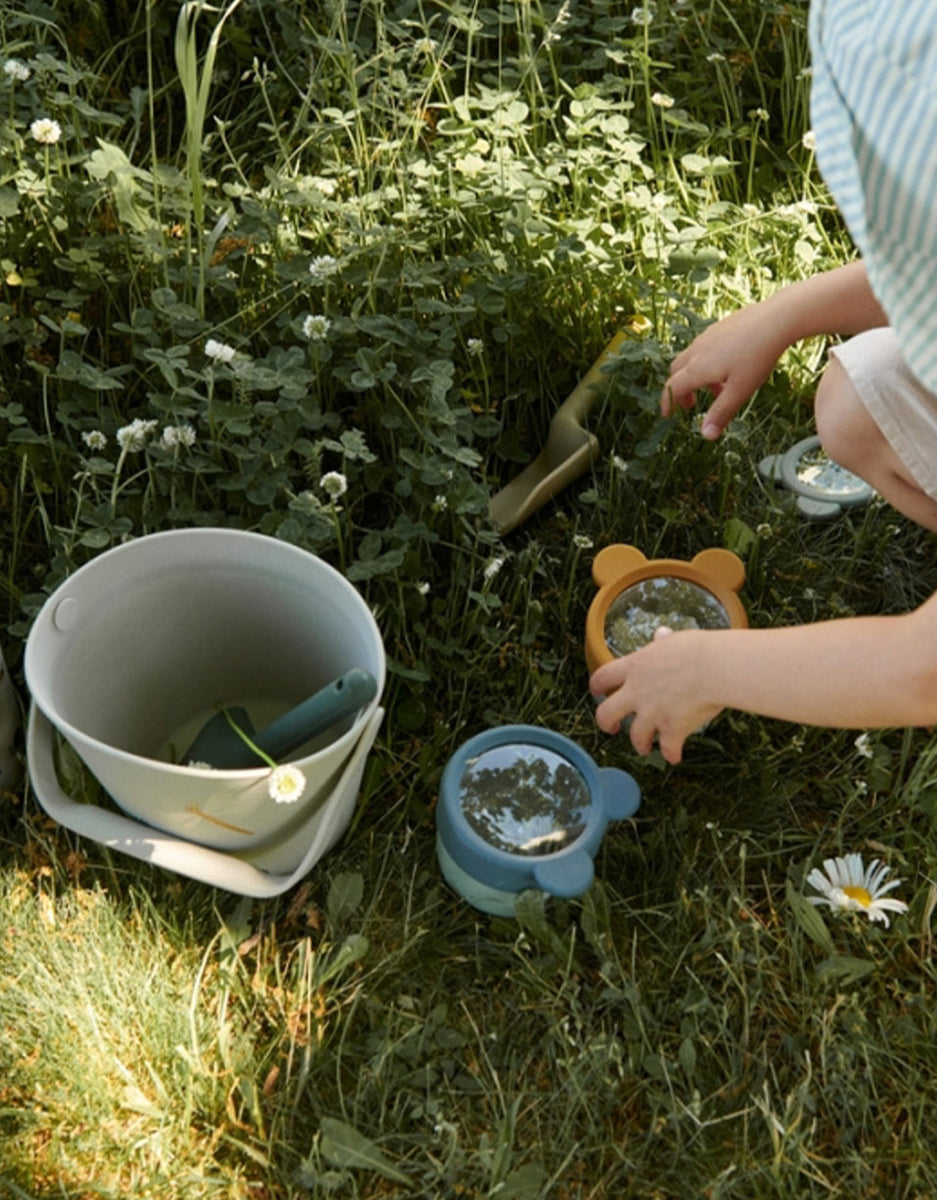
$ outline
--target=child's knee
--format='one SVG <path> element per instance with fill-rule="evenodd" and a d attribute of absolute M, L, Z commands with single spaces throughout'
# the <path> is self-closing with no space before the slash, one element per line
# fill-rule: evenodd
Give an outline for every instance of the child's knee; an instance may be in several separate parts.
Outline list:
<path fill-rule="evenodd" d="M 820 381 L 815 398 L 815 415 L 817 434 L 826 453 L 840 465 L 862 475 L 883 442 L 881 433 L 862 403 L 844 367 L 833 357 L 829 362 Z"/>

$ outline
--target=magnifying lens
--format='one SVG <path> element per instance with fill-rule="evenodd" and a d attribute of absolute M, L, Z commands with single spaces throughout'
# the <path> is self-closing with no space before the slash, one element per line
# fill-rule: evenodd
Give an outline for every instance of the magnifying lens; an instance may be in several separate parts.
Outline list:
<path fill-rule="evenodd" d="M 640 804 L 640 789 L 631 775 L 617 768 L 600 768 L 575 742 L 552 731 L 534 726 L 513 724 L 486 731 L 466 741 L 446 764 L 437 807 L 437 855 L 443 875 L 451 887 L 478 909 L 494 915 L 513 916 L 516 894 L 532 887 L 559 897 L 574 897 L 586 892 L 594 877 L 594 858 L 609 822 L 633 816 Z"/>
<path fill-rule="evenodd" d="M 611 601 L 605 614 L 604 635 L 607 647 L 615 657 L 633 652 L 652 640 L 657 629 L 664 625 L 674 631 L 689 629 L 728 629 L 731 624 L 730 616 L 723 603 L 707 588 L 689 580 L 671 576 L 657 576 L 627 586 Z"/>
<path fill-rule="evenodd" d="M 586 614 L 585 655 L 590 674 L 605 663 L 639 649 L 651 641 L 659 628 L 666 627 L 672 630 L 746 628 L 747 616 L 738 594 L 745 577 L 744 563 L 736 554 L 719 547 L 702 550 L 689 561 L 670 559 L 649 559 L 634 546 L 614 543 L 602 549 L 593 561 L 592 574 L 598 589 Z"/>
<path fill-rule="evenodd" d="M 863 480 L 830 458 L 822 447 L 819 437 L 814 435 L 798 442 L 783 454 L 769 456 L 761 461 L 758 471 L 768 481 L 785 487 L 796 495 L 798 509 L 803 515 L 817 519 L 825 519 L 838 515 L 846 508 L 868 503 L 875 494 L 873 489 Z"/>

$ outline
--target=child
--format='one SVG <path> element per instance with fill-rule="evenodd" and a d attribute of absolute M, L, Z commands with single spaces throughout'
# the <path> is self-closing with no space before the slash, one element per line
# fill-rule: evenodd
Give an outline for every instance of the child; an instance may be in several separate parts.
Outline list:
<path fill-rule="evenodd" d="M 674 359 L 662 399 L 662 411 L 692 407 L 699 388 L 715 397 L 701 424 L 704 438 L 716 439 L 794 341 L 816 334 L 856 335 L 834 349 L 816 395 L 817 431 L 829 456 L 864 479 L 905 516 L 937 532 L 937 88 L 937 5 L 931 0 L 814 0 L 809 17 L 813 72 L 811 106 L 819 167 L 863 256 L 861 260 L 786 288 L 708 328 Z M 600 728 L 613 734 L 630 714 L 630 739 L 638 753 L 648 753 L 656 739 L 666 760 L 679 763 L 687 735 L 726 707 L 800 723 L 842 728 L 937 724 L 937 593 L 909 614 L 844 619 L 780 629 L 668 632 L 640 650 L 597 669 L 589 683 L 594 695 L 605 696 L 595 715 Z"/>

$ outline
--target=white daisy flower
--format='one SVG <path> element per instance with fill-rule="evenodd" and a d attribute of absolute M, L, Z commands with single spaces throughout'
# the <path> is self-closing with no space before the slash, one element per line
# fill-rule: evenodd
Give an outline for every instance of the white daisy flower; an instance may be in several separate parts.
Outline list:
<path fill-rule="evenodd" d="M 313 259 L 309 266 L 309 273 L 314 284 L 321 285 L 338 269 L 339 263 L 332 255 L 322 255 Z"/>
<path fill-rule="evenodd" d="M 302 330 L 305 337 L 312 341 L 319 341 L 325 339 L 331 324 L 327 317 L 320 315 L 309 314 L 305 319 L 302 326 Z"/>
<path fill-rule="evenodd" d="M 343 495 L 348 490 L 348 483 L 345 475 L 336 471 L 331 471 L 324 474 L 320 480 L 320 485 L 329 497 L 334 500 Z"/>
<path fill-rule="evenodd" d="M 97 451 L 102 450 L 106 447 L 108 438 L 101 430 L 96 430 L 87 431 L 82 434 L 82 440 L 89 449 Z"/>
<path fill-rule="evenodd" d="M 55 120 L 48 118 L 40 118 L 33 121 L 30 126 L 30 133 L 34 140 L 41 144 L 51 145 L 57 143 L 61 137 L 62 132 L 60 124 Z"/>
<path fill-rule="evenodd" d="M 306 787 L 306 780 L 301 770 L 293 764 L 286 763 L 273 768 L 268 779 L 268 791 L 270 798 L 279 804 L 283 803 L 290 804 L 300 800 Z"/>
<path fill-rule="evenodd" d="M 816 906 L 825 905 L 834 910 L 865 912 L 870 921 L 878 921 L 889 927 L 890 922 L 887 912 L 902 913 L 907 912 L 908 904 L 885 895 L 901 883 L 900 879 L 884 882 L 890 868 L 876 859 L 864 869 L 861 855 L 854 853 L 845 856 L 823 860 L 823 871 L 815 867 L 807 877 L 807 883 L 824 894 L 808 898 Z"/>
<path fill-rule="evenodd" d="M 157 420 L 146 420 L 138 418 L 117 430 L 116 439 L 120 448 L 129 452 L 138 452 L 144 448 L 148 440 L 155 430 L 158 424 Z"/>
<path fill-rule="evenodd" d="M 235 348 L 231 346 L 213 339 L 207 339 L 204 349 L 206 356 L 216 363 L 229 363 L 234 359 L 236 352 Z"/>
<path fill-rule="evenodd" d="M 30 68 L 18 59 L 12 58 L 6 60 L 3 65 L 4 74 L 12 80 L 18 82 L 25 82 L 30 78 L 31 72 Z"/>

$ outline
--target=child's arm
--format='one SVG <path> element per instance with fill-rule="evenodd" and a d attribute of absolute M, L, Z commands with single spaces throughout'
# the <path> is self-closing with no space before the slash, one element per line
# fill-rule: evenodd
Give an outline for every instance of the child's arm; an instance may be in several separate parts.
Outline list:
<path fill-rule="evenodd" d="M 629 735 L 638 753 L 648 753 L 656 737 L 664 757 L 673 764 L 681 760 L 684 738 L 725 707 L 799 723 L 845 728 L 937 725 L 937 593 L 917 609 L 904 615 L 848 618 L 808 625 L 763 630 L 685 631 L 657 638 L 639 651 L 598 668 L 589 682 L 595 695 L 608 695 L 597 708 L 596 721 L 605 732 L 616 732 L 623 717 L 634 713 Z"/>
<path fill-rule="evenodd" d="M 740 310 L 709 327 L 672 361 L 670 375 L 663 391 L 661 405 L 664 415 L 669 415 L 675 406 L 692 408 L 698 389 L 708 389 L 716 398 L 703 419 L 702 436 L 711 440 L 718 437 L 741 407 L 766 380 L 783 351 L 802 338 L 827 333 L 852 334 L 889 323 L 871 291 L 863 262 L 858 261 L 782 288 L 763 301 Z"/>

